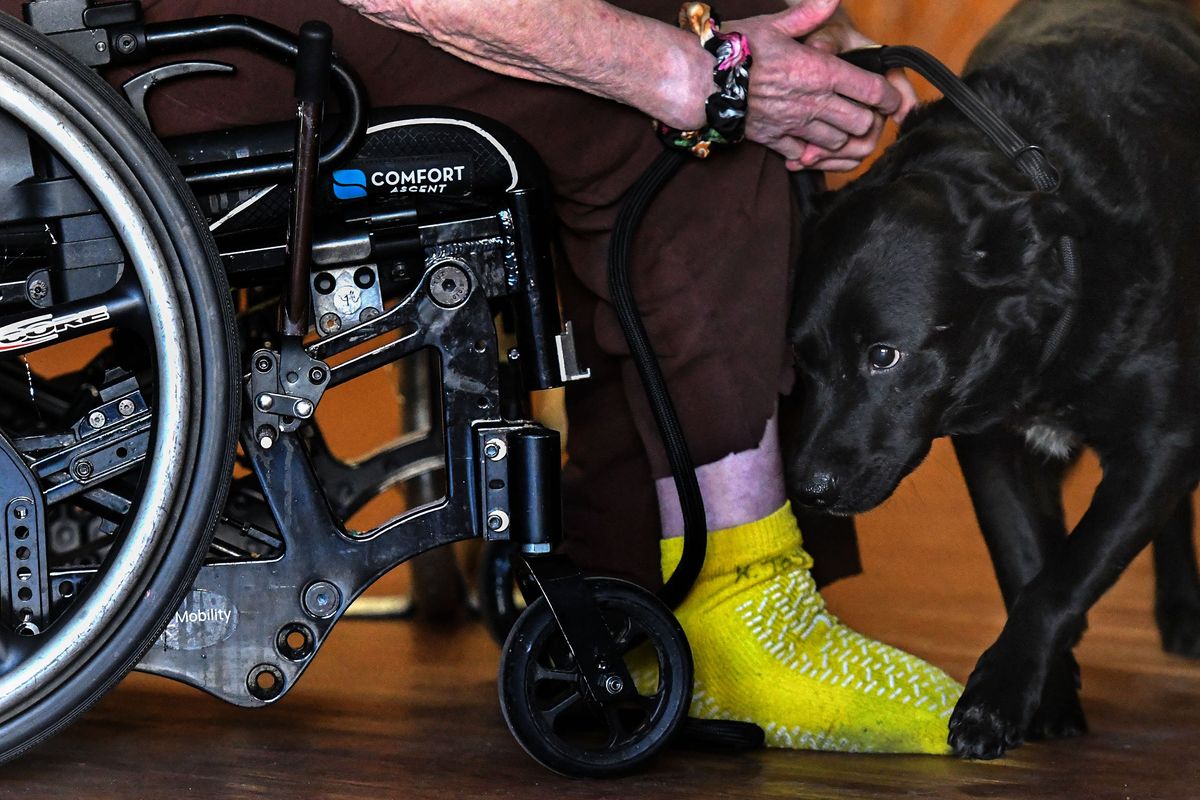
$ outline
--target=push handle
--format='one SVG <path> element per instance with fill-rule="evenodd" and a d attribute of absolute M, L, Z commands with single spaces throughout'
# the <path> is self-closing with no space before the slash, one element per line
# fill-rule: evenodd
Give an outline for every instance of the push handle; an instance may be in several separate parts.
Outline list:
<path fill-rule="evenodd" d="M 301 27 L 299 33 L 297 57 L 295 67 L 295 96 L 299 102 L 322 103 L 328 94 L 332 65 L 332 31 L 329 25 L 322 21 L 306 21 Z"/>

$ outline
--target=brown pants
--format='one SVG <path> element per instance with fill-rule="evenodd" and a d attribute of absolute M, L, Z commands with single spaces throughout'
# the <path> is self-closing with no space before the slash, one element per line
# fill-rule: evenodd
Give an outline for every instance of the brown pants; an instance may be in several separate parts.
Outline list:
<path fill-rule="evenodd" d="M 653 479 L 669 474 L 664 453 L 608 297 L 605 269 L 609 236 L 622 194 L 661 150 L 648 120 L 635 110 L 568 89 L 500 77 L 457 60 L 417 38 L 375 25 L 332 1 L 259 0 L 250 6 L 238 0 L 172 0 L 145 3 L 148 21 L 220 13 L 250 13 L 293 31 L 309 18 L 325 19 L 335 30 L 335 49 L 362 77 L 373 105 L 434 104 L 465 108 L 500 120 L 531 142 L 546 163 L 555 189 L 568 270 L 561 270 L 560 286 L 565 315 L 578 326 L 582 363 L 593 370 L 593 379 L 568 387 L 569 463 L 565 472 L 565 523 L 570 551 L 585 567 L 627 576 L 651 587 L 659 584 L 659 523 Z M 745 145 L 686 166 L 651 208 L 639 232 L 632 268 L 635 292 L 698 465 L 757 446 L 779 395 L 792 381 L 785 341 L 789 268 L 796 258 L 796 206 L 780 159 L 759 146 Z M 190 79 L 151 92 L 150 112 L 160 135 L 169 135 L 287 119 L 292 115 L 291 76 L 284 68 L 244 52 L 217 52 L 203 55 L 238 65 L 239 77 Z M 721 9 L 727 19 L 780 9 L 782 0 L 725 0 Z M 617 4 L 668 21 L 676 14 L 676 0 L 626 0 Z M 845 569 L 855 565 L 852 534 L 842 538 Z M 5 10 L 16 11 L 17 2 L 3 0 Z"/>

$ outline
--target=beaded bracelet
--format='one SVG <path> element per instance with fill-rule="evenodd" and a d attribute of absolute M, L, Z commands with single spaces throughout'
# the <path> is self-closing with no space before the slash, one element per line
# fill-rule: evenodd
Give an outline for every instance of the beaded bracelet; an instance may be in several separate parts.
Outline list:
<path fill-rule="evenodd" d="M 664 143 L 671 147 L 685 150 L 699 158 L 707 158 L 713 145 L 729 145 L 738 143 L 744 138 L 749 86 L 749 74 L 752 63 L 750 44 L 744 35 L 734 32 L 721 34 L 719 19 L 708 4 L 700 2 L 684 2 L 679 13 L 679 27 L 696 33 L 703 47 L 717 59 L 713 72 L 713 81 L 719 89 L 707 98 L 705 106 L 707 126 L 697 130 L 686 131 L 669 127 L 661 123 L 656 123 L 657 132 Z"/>

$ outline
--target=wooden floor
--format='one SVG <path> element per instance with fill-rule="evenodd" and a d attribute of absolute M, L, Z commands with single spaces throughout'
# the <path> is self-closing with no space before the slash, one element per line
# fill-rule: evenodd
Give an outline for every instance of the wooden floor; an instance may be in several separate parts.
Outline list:
<path fill-rule="evenodd" d="M 195 691 L 147 676 L 133 676 L 67 732 L 0 772 L 1 798 L 414 798 L 501 797 L 1086 798 L 1194 798 L 1200 795 L 1200 664 L 1161 653 L 1151 619 L 1149 567 L 1142 557 L 1094 612 L 1080 655 L 1092 734 L 1079 740 L 1025 746 L 1008 759 L 973 764 L 950 758 L 851 756 L 773 751 L 744 755 L 698 754 L 675 749 L 639 776 L 607 783 L 564 780 L 533 764 L 509 736 L 499 713 L 493 684 L 498 650 L 473 623 L 446 633 L 397 622 L 344 622 L 293 693 L 269 710 L 243 712 Z M 962 679 L 1003 622 L 1000 603 L 951 453 L 941 446 L 885 507 L 862 520 L 867 573 L 828 590 L 829 603 L 851 624 L 931 659 Z M 1095 482 L 1095 465 L 1086 464 L 1069 488 L 1072 513 L 1079 514 Z"/>

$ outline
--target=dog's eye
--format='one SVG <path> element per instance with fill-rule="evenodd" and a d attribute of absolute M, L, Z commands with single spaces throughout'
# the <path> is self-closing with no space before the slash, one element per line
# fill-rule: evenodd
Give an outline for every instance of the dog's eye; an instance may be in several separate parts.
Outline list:
<path fill-rule="evenodd" d="M 889 346 L 881 344 L 876 344 L 871 347 L 868 352 L 868 363 L 873 370 L 880 371 L 888 370 L 896 366 L 899 362 L 901 358 L 901 354 L 899 350 Z"/>

